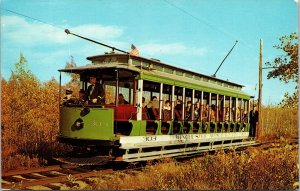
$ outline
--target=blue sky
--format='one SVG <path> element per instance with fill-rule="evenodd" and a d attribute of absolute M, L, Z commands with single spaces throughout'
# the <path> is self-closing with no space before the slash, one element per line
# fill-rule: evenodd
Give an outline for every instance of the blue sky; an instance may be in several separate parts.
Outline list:
<path fill-rule="evenodd" d="M 53 77 L 58 80 L 59 74 L 57 70 L 64 67 L 72 55 L 78 66 L 89 64 L 85 57 L 104 53 L 110 50 L 100 46 L 66 34 L 63 29 L 67 28 L 73 32 L 116 47 L 129 51 L 131 43 L 137 47 L 142 57 L 159 59 L 165 63 L 184 68 L 208 75 L 212 75 L 216 70 L 237 39 L 239 41 L 218 72 L 216 77 L 244 85 L 244 91 L 257 97 L 258 85 L 259 40 L 263 38 L 263 63 L 270 61 L 283 53 L 272 47 L 280 42 L 278 38 L 282 35 L 287 35 L 298 30 L 298 3 L 292 0 L 182 0 L 66 0 L 1 0 L 1 75 L 8 80 L 21 51 L 28 60 L 29 68 L 40 81 L 47 81 Z M 263 70 L 263 104 L 277 104 L 283 98 L 284 92 L 293 91 L 295 84 L 285 84 L 277 79 L 266 80 L 267 71 Z M 20 14 L 13 13 L 6 10 L 14 11 Z M 29 16 L 24 17 L 18 14 Z"/>

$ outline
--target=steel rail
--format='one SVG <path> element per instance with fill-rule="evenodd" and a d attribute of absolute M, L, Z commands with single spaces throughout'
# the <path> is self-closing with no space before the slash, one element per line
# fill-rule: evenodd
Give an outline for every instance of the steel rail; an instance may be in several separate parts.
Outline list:
<path fill-rule="evenodd" d="M 2 177 L 4 177 L 16 175 L 30 174 L 31 173 L 42 172 L 53 171 L 67 168 L 69 169 L 74 168 L 78 168 L 78 166 L 74 165 L 67 165 L 63 164 L 65 165 L 57 165 L 45 167 L 31 169 L 21 170 L 14 170 L 6 172 L 4 172 L 2 173 Z"/>
<path fill-rule="evenodd" d="M 55 177 L 49 177 L 36 180 L 20 181 L 22 182 L 16 183 L 14 184 L 16 185 L 8 185 L 8 187 L 10 187 L 14 186 L 21 189 L 33 186 L 40 185 L 46 185 L 52 183 L 58 183 L 70 181 L 70 177 L 73 178 L 79 179 L 87 177 L 96 176 L 103 174 L 111 173 L 114 171 L 111 169 L 107 169 L 105 170 L 97 171 L 93 171 L 84 173 L 72 174 L 66 175 L 62 175 Z"/>

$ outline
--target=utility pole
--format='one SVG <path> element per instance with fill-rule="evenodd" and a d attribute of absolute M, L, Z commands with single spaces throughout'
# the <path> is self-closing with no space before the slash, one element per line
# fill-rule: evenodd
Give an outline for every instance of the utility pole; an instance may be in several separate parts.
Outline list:
<path fill-rule="evenodd" d="M 262 127 L 261 112 L 262 104 L 261 105 L 262 99 L 262 39 L 260 39 L 260 46 L 259 63 L 259 87 L 258 104 L 258 118 L 257 135 L 257 139 L 260 143 L 261 141 L 261 135 L 262 137 L 261 133 Z"/>

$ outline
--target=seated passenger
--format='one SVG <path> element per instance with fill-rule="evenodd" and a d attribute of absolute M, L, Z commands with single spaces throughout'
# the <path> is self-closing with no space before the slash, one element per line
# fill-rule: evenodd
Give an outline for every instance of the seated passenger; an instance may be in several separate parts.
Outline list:
<path fill-rule="evenodd" d="M 153 96 L 152 101 L 152 110 L 156 120 L 160 119 L 159 118 L 159 102 L 156 96 Z"/>
<path fill-rule="evenodd" d="M 168 100 L 166 100 L 164 105 L 163 112 L 163 118 L 166 122 L 167 121 L 171 120 L 171 110 L 170 101 Z"/>
<path fill-rule="evenodd" d="M 193 102 L 189 101 L 187 102 L 187 106 L 185 110 L 185 120 L 187 121 L 191 120 L 192 114 L 191 116 L 192 110 L 192 103 Z"/>
<path fill-rule="evenodd" d="M 146 105 L 145 98 L 146 97 L 142 97 L 142 108 L 145 108 L 147 104 Z"/>
<path fill-rule="evenodd" d="M 182 119 L 182 101 L 181 100 L 177 100 L 177 103 L 174 109 L 175 113 L 175 121 L 183 120 Z"/>
<path fill-rule="evenodd" d="M 225 110 L 224 120 L 225 122 L 229 122 L 230 116 L 229 108 L 227 106 Z"/>
<path fill-rule="evenodd" d="M 210 121 L 212 122 L 216 122 L 216 107 L 213 103 L 211 106 L 210 117 Z"/>
<path fill-rule="evenodd" d="M 238 106 L 236 110 L 236 115 L 237 117 L 236 122 L 241 122 L 241 114 L 240 109 Z"/>
<path fill-rule="evenodd" d="M 71 89 L 67 89 L 65 94 L 65 98 L 64 96 L 63 101 L 67 101 L 71 99 L 73 91 Z"/>
<path fill-rule="evenodd" d="M 129 102 L 125 100 L 123 94 L 120 93 L 119 96 L 119 102 L 118 100 L 119 105 L 128 104 L 129 104 Z"/>
<path fill-rule="evenodd" d="M 221 108 L 219 109 L 218 110 L 218 119 L 217 120 L 218 122 L 223 121 L 223 109 Z"/>
<path fill-rule="evenodd" d="M 147 107 L 147 111 L 149 116 L 149 119 L 156 120 L 154 119 L 158 119 L 159 107 L 159 103 L 156 96 L 153 96 L 149 102 L 146 107 Z"/>
<path fill-rule="evenodd" d="M 248 123 L 248 114 L 247 110 L 244 110 L 242 122 L 244 123 Z"/>
<path fill-rule="evenodd" d="M 199 120 L 200 114 L 200 103 L 198 100 L 195 105 L 194 114 L 194 118 L 197 122 Z"/>
<path fill-rule="evenodd" d="M 207 126 L 206 122 L 208 121 L 208 112 L 206 104 L 204 105 L 203 106 L 202 117 L 203 129 L 201 130 L 206 131 L 208 126 Z M 199 119 L 200 121 L 200 116 Z"/>
<path fill-rule="evenodd" d="M 74 97 L 72 95 L 73 91 L 71 89 L 67 89 L 65 95 L 65 97 L 63 99 L 63 104 L 65 105 L 69 105 L 74 104 Z"/>
<path fill-rule="evenodd" d="M 202 122 L 207 122 L 208 120 L 208 113 L 207 106 L 205 105 L 203 105 L 202 118 Z"/>

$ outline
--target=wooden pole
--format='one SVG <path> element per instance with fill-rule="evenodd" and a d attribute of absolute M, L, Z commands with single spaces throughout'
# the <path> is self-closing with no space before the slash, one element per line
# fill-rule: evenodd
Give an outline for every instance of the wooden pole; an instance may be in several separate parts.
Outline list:
<path fill-rule="evenodd" d="M 261 135 L 262 137 L 261 132 L 262 127 L 261 114 L 261 107 L 262 103 L 261 105 L 262 99 L 262 39 L 260 39 L 260 46 L 259 63 L 259 88 L 258 105 L 258 117 L 257 134 L 257 139 L 260 143 L 261 141 Z"/>

